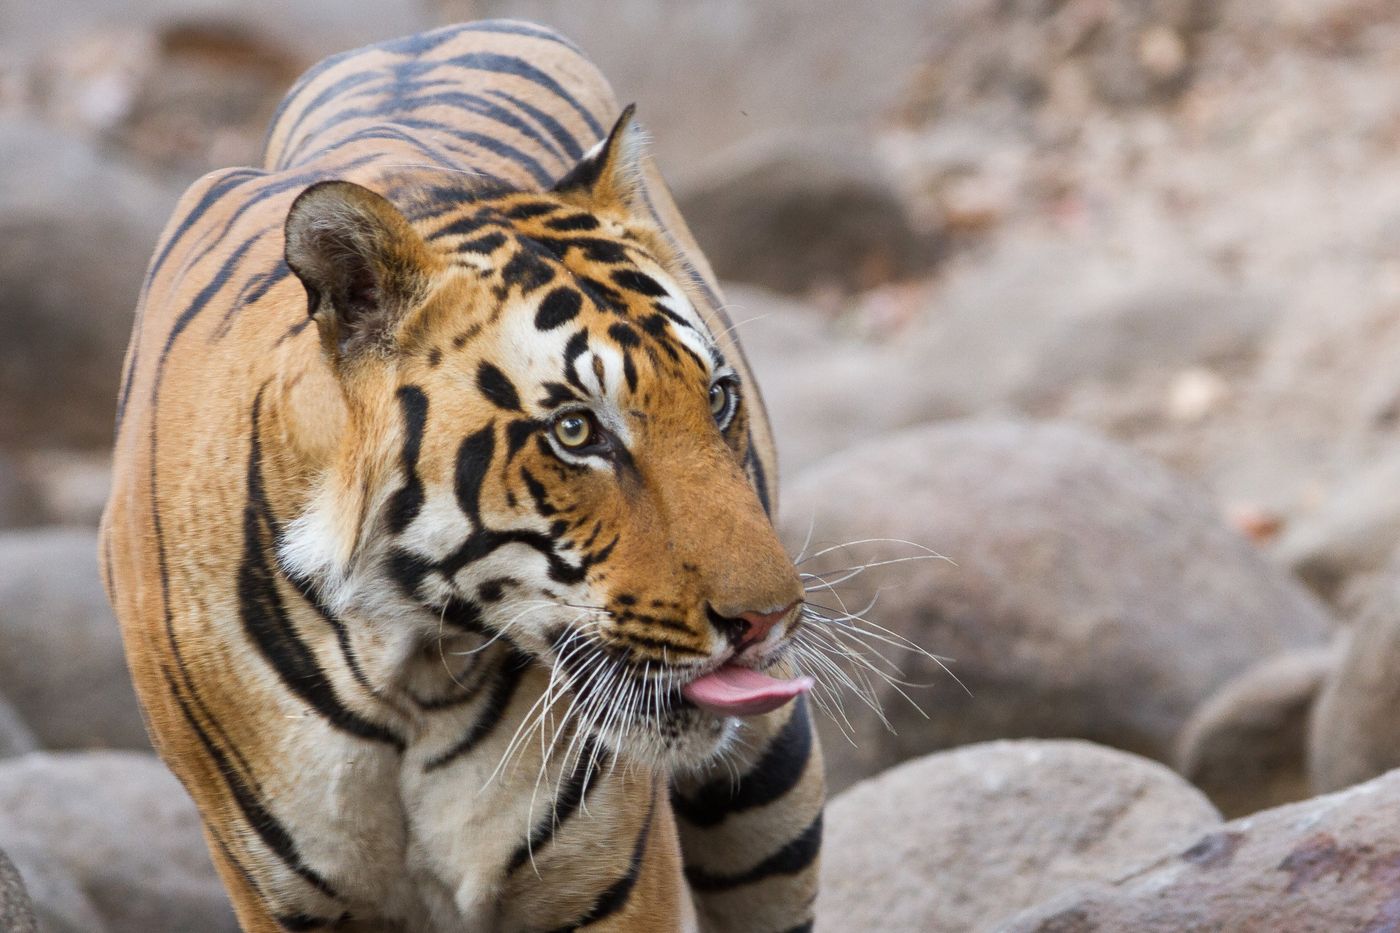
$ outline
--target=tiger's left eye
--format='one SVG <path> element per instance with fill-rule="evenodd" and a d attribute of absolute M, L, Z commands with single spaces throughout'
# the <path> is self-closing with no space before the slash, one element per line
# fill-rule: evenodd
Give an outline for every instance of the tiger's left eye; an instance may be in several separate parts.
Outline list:
<path fill-rule="evenodd" d="M 735 386 L 729 379 L 721 379 L 710 386 L 709 393 L 709 403 L 712 415 L 721 429 L 727 428 L 729 422 L 733 417 L 737 401 L 737 394 Z"/>
<path fill-rule="evenodd" d="M 728 406 L 729 398 L 729 389 L 722 383 L 716 383 L 710 387 L 709 396 L 711 412 L 716 418 L 720 417 Z"/>

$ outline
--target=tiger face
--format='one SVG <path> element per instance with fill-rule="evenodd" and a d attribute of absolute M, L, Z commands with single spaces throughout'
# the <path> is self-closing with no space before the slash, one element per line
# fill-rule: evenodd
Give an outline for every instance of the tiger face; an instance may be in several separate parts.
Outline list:
<path fill-rule="evenodd" d="M 345 181 L 308 188 L 292 207 L 287 221 L 287 262 L 306 286 L 326 357 L 344 392 L 348 416 L 338 452 L 304 513 L 283 534 L 279 556 L 288 572 L 314 583 L 336 614 L 432 640 L 445 631 L 498 639 L 551 670 L 551 686 L 572 710 L 572 726 L 620 754 L 675 766 L 706 761 L 737 728 L 734 717 L 769 711 L 811 686 L 791 668 L 787 652 L 804 591 L 748 477 L 750 395 L 670 269 L 676 266 L 666 240 L 638 207 L 640 142 L 629 108 L 607 139 L 550 193 L 428 191 L 408 218 L 381 196 Z"/>

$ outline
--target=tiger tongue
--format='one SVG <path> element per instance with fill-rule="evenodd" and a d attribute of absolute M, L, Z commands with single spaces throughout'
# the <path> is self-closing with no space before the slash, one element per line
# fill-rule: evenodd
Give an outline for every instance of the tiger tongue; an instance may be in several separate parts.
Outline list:
<path fill-rule="evenodd" d="M 710 713 L 723 716 L 752 716 L 775 710 L 812 687 L 814 682 L 808 677 L 799 677 L 792 680 L 781 680 L 752 669 L 732 664 L 726 664 L 716 670 L 693 681 L 682 688 L 682 693 L 687 700 Z"/>

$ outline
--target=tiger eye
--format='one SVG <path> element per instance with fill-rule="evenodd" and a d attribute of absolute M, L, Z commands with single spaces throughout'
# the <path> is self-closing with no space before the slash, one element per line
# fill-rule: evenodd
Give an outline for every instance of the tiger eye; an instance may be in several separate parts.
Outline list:
<path fill-rule="evenodd" d="M 709 399 L 712 415 L 717 418 L 723 415 L 729 403 L 729 388 L 723 383 L 714 383 L 709 390 Z"/>
<path fill-rule="evenodd" d="M 568 448 L 577 448 L 585 446 L 592 440 L 594 432 L 591 419 L 581 414 L 569 414 L 562 417 L 555 422 L 553 429 L 556 439 L 564 446 Z"/>

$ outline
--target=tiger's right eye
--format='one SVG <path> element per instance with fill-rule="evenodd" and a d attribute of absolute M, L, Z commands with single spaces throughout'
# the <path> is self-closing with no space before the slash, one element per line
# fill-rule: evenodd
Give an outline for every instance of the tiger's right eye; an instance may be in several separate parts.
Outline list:
<path fill-rule="evenodd" d="M 554 421 L 553 432 L 556 439 L 564 448 L 577 449 L 588 446 L 595 438 L 597 433 L 591 416 L 580 412 L 570 412 Z"/>

